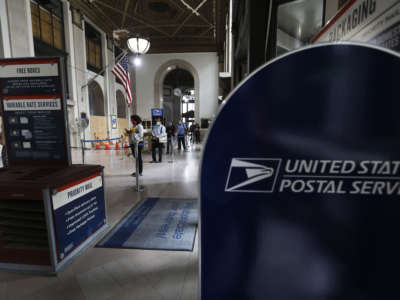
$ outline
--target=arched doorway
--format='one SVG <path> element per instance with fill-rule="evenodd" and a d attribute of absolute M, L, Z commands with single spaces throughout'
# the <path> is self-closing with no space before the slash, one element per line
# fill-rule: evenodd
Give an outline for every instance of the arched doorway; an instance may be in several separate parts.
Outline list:
<path fill-rule="evenodd" d="M 164 90 L 164 81 L 167 75 L 172 71 L 176 69 L 182 69 L 190 73 L 193 79 L 194 83 L 194 95 L 195 102 L 194 104 L 195 108 L 194 113 L 195 111 L 194 119 L 199 123 L 200 100 L 199 102 L 200 96 L 199 92 L 200 90 L 200 85 L 199 76 L 197 70 L 189 63 L 183 60 L 175 59 L 167 62 L 160 66 L 156 74 L 154 83 L 155 99 L 155 107 L 164 108 L 167 114 L 168 112 L 173 110 L 170 106 L 165 100 L 164 94 L 169 94 L 170 91 Z M 173 90 L 171 90 L 171 95 L 173 94 Z M 164 103 L 167 103 L 165 106 Z"/>
<path fill-rule="evenodd" d="M 195 102 L 196 100 L 194 96 L 194 79 L 191 73 L 184 69 L 177 67 L 174 68 L 170 67 L 170 71 L 166 75 L 163 84 L 163 101 L 164 115 L 166 120 L 171 121 L 175 124 L 181 119 L 190 126 L 195 119 Z"/>
<path fill-rule="evenodd" d="M 106 117 L 105 118 L 104 99 L 103 92 L 100 86 L 97 82 L 93 81 L 88 85 L 89 102 L 90 118 L 90 122 L 91 134 L 92 138 L 106 138 L 108 137 Z"/>
<path fill-rule="evenodd" d="M 118 129 L 119 135 L 123 135 L 124 131 L 124 129 L 129 127 L 129 118 L 127 106 L 124 94 L 119 90 L 117 90 L 116 94 L 117 114 Z"/>

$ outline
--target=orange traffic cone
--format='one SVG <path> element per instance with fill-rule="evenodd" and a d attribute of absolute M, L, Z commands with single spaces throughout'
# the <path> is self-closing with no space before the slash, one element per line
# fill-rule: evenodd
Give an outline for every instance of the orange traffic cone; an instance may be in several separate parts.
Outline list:
<path fill-rule="evenodd" d="M 110 150 L 110 147 L 108 142 L 106 142 L 105 145 L 105 150 Z"/>
<path fill-rule="evenodd" d="M 120 147 L 118 139 L 116 142 L 115 148 L 116 150 L 120 150 Z"/>
<path fill-rule="evenodd" d="M 100 144 L 98 141 L 95 146 L 96 151 L 97 150 L 100 149 Z"/>

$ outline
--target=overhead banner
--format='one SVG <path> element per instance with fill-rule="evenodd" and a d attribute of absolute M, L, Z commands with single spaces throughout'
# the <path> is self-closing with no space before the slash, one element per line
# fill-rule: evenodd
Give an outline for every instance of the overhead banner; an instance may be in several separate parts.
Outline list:
<path fill-rule="evenodd" d="M 65 102 L 65 97 L 62 85 L 63 79 L 60 64 L 60 58 L 36 58 L 6 59 L 0 61 L 0 94 L 9 161 L 11 166 L 15 163 L 28 163 L 37 161 L 69 165 L 70 161 L 70 156 L 68 148 L 68 137 L 66 133 Z"/>
<path fill-rule="evenodd" d="M 382 1 L 376 0 L 351 0 L 338 12 L 317 35 L 312 41 L 314 43 L 324 42 L 347 41 L 365 42 L 377 45 L 398 51 L 400 51 L 400 0 L 386 0 Z"/>
<path fill-rule="evenodd" d="M 321 44 L 284 55 L 256 71 L 232 93 L 214 121 L 204 148 L 201 169 L 200 202 L 200 276 L 202 300 L 249 299 L 299 300 L 340 299 L 400 299 L 396 275 L 400 267 L 400 127 L 398 89 L 398 79 L 400 75 L 400 57 L 393 52 L 375 47 L 347 44 Z"/>
<path fill-rule="evenodd" d="M 52 203 L 56 236 L 57 256 L 58 262 L 63 260 L 76 248 L 94 233 L 106 224 L 104 193 L 102 178 L 100 174 L 68 186 L 59 188 L 57 193 L 52 198 Z"/>

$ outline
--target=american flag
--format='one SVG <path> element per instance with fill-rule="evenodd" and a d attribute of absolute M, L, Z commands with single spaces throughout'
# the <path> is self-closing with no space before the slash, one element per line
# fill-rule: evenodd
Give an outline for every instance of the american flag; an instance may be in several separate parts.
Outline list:
<path fill-rule="evenodd" d="M 127 103 L 129 107 L 132 102 L 132 97 L 130 85 L 130 84 L 129 64 L 127 55 L 126 55 L 113 67 L 112 72 L 121 82 L 122 83 L 127 94 L 126 103 L 127 101 Z"/>

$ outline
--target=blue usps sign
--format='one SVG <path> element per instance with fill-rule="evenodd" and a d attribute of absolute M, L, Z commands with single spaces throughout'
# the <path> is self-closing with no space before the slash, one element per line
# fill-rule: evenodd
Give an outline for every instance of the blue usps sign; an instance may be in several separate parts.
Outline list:
<path fill-rule="evenodd" d="M 200 257 L 201 299 L 213 300 L 236 299 L 312 300 L 321 299 L 376 299 L 384 297 L 400 298 L 395 275 L 400 268 L 400 242 L 398 235 L 400 228 L 400 127 L 398 89 L 400 62 L 398 54 L 380 48 L 355 44 L 335 44 L 306 48 L 282 57 L 260 68 L 233 92 L 215 120 L 204 149 L 201 171 L 201 202 Z"/>
<path fill-rule="evenodd" d="M 64 259 L 77 247 L 93 234 L 106 224 L 104 195 L 104 191 L 102 182 L 102 178 L 99 174 L 91 178 L 87 179 L 60 189 L 58 193 L 54 195 L 52 200 L 55 229 L 56 235 L 57 255 L 58 263 Z"/>
<path fill-rule="evenodd" d="M 153 110 L 152 108 L 152 116 L 157 117 L 162 117 L 163 115 L 163 109 L 154 108 Z"/>

